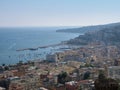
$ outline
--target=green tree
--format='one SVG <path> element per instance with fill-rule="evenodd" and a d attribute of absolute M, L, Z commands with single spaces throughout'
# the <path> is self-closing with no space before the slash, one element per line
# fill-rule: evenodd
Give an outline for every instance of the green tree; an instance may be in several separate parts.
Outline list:
<path fill-rule="evenodd" d="M 58 77 L 58 82 L 64 84 L 66 84 L 64 83 L 68 80 L 66 80 L 68 75 L 67 74 L 66 72 L 63 72 L 59 74 Z"/>
<path fill-rule="evenodd" d="M 98 81 L 99 80 L 100 81 L 104 81 L 106 78 L 104 71 L 100 70 L 102 71 L 99 71 Z"/>
<path fill-rule="evenodd" d="M 90 76 L 90 72 L 88 71 L 86 72 L 85 73 L 83 77 L 84 80 L 88 79 Z"/>

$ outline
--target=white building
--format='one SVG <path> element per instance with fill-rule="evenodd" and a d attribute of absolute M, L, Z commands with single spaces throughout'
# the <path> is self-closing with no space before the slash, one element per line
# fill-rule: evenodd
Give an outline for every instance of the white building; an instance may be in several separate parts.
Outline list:
<path fill-rule="evenodd" d="M 43 87 L 40 87 L 39 90 L 49 90 Z"/>
<path fill-rule="evenodd" d="M 1 87 L 0 86 L 0 90 L 7 90 L 5 88 Z"/>
<path fill-rule="evenodd" d="M 120 79 L 120 66 L 111 66 L 109 67 L 108 68 L 108 77 L 111 78 L 116 79 Z"/>

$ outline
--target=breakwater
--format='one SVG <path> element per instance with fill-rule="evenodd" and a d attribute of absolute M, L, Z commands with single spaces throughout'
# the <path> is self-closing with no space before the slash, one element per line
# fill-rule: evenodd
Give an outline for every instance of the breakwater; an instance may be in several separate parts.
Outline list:
<path fill-rule="evenodd" d="M 43 46 L 41 46 L 34 48 L 28 48 L 18 49 L 15 51 L 20 51 L 31 50 L 32 51 L 40 49 L 38 48 L 43 48 L 54 47 L 62 45 L 65 45 L 65 43 L 58 43 L 60 44 L 55 44 Z"/>

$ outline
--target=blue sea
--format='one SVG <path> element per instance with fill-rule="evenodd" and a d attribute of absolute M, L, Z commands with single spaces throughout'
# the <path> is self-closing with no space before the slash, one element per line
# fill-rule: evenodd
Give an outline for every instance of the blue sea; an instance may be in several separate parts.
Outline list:
<path fill-rule="evenodd" d="M 30 48 L 36 48 L 40 46 L 50 45 L 55 44 L 57 44 L 63 41 L 65 41 L 76 37 L 80 34 L 76 33 L 64 33 L 56 32 L 57 29 L 60 29 L 58 28 L 52 28 L 54 27 L 48 28 L 43 27 L 45 28 L 40 27 L 42 28 L 0 28 L 0 65 L 3 64 L 7 64 L 7 65 L 11 64 L 15 64 L 19 62 L 21 59 L 24 62 L 31 60 L 44 59 L 46 55 L 52 53 L 57 52 L 57 50 L 61 47 L 53 47 L 43 48 L 36 50 L 32 51 L 28 50 L 22 51 L 15 51 L 19 49 Z"/>

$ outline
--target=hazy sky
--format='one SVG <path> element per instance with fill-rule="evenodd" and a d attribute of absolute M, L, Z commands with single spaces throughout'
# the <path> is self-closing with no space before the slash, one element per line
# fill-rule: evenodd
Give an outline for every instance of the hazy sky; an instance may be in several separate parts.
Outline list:
<path fill-rule="evenodd" d="M 77 26 L 85 25 L 102 24 L 106 23 L 119 22 L 120 20 L 120 0 L 0 0 L 0 27 L 12 27 L 37 26 Z"/>

